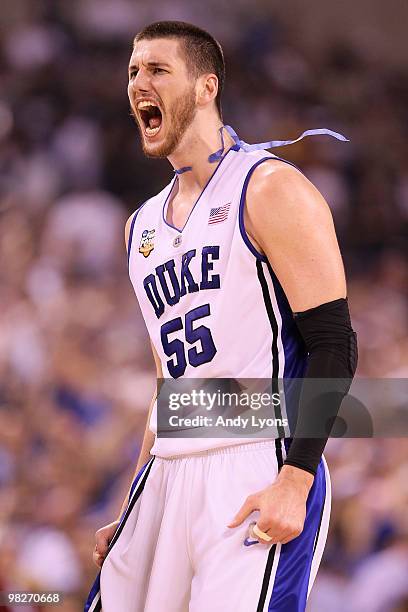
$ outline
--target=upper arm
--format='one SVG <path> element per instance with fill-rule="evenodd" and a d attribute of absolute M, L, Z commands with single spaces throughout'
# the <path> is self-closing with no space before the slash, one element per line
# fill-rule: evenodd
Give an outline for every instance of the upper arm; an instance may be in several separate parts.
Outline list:
<path fill-rule="evenodd" d="M 255 170 L 249 183 L 246 197 L 245 218 L 245 227 L 256 248 L 261 249 L 268 259 L 285 292 L 293 311 L 302 311 L 339 298 L 346 297 L 346 285 L 343 265 L 330 210 L 324 198 L 308 179 L 298 170 L 283 162 L 261 163 Z"/>
<path fill-rule="evenodd" d="M 128 219 L 125 226 L 125 247 L 127 251 L 128 253 L 129 251 L 129 240 L 131 232 L 131 228 L 133 219 L 137 212 L 133 212 Z"/>
<path fill-rule="evenodd" d="M 128 219 L 125 226 L 125 246 L 127 251 L 129 252 L 129 240 L 131 237 L 131 228 L 133 219 L 137 211 L 133 213 Z M 153 355 L 156 368 L 157 379 L 163 378 L 162 368 L 160 359 L 156 351 L 152 342 L 150 340 Z"/>

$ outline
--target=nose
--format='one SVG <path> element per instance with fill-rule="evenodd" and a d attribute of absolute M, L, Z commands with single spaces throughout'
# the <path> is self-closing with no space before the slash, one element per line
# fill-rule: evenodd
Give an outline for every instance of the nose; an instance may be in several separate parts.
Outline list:
<path fill-rule="evenodd" d="M 144 93 L 149 91 L 150 87 L 150 78 L 148 72 L 141 67 L 136 75 L 132 80 L 130 84 L 132 88 L 135 93 Z"/>

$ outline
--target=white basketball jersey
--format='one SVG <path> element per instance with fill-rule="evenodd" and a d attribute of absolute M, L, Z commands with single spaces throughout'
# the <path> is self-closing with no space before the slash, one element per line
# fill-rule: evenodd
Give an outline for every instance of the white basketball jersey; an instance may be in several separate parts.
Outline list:
<path fill-rule="evenodd" d="M 245 152 L 234 147 L 230 149 L 215 170 L 194 206 L 183 228 L 174 228 L 167 219 L 167 207 L 177 176 L 159 193 L 139 208 L 132 221 L 128 250 L 130 276 L 151 340 L 161 360 L 164 377 L 265 379 L 303 376 L 306 356 L 305 348 L 295 325 L 287 299 L 265 256 L 257 252 L 246 234 L 244 226 L 244 209 L 247 186 L 252 173 L 259 164 L 277 157 L 264 150 Z M 161 456 L 188 454 L 219 446 L 256 441 L 260 439 L 208 438 L 173 439 L 157 438 L 151 453 Z M 151 428 L 154 432 L 156 415 L 153 410 Z"/>

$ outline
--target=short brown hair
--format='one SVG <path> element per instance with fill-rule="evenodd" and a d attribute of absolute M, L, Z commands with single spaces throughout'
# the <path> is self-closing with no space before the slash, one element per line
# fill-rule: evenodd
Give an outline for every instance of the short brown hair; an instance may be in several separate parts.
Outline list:
<path fill-rule="evenodd" d="M 134 44 L 143 39 L 170 38 L 180 39 L 183 44 L 183 48 L 187 67 L 191 74 L 197 77 L 206 73 L 214 73 L 218 79 L 218 90 L 216 98 L 216 106 L 221 119 L 222 117 L 221 98 L 225 80 L 225 65 L 223 53 L 221 45 L 207 32 L 198 27 L 188 23 L 180 21 L 161 21 L 150 24 L 137 34 L 134 40 Z"/>

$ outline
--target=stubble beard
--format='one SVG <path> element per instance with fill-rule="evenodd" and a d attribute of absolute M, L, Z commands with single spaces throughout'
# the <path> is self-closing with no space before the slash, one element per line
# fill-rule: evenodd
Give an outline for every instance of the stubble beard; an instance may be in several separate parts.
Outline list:
<path fill-rule="evenodd" d="M 144 155 L 149 158 L 166 158 L 173 153 L 178 146 L 186 131 L 193 121 L 196 114 L 195 91 L 193 87 L 176 99 L 166 113 L 167 120 L 168 122 L 170 117 L 171 124 L 167 127 L 168 132 L 165 140 L 159 145 L 149 143 L 146 139 L 143 133 L 143 129 L 140 125 L 138 120 L 135 119 L 140 133 L 142 148 Z"/>

